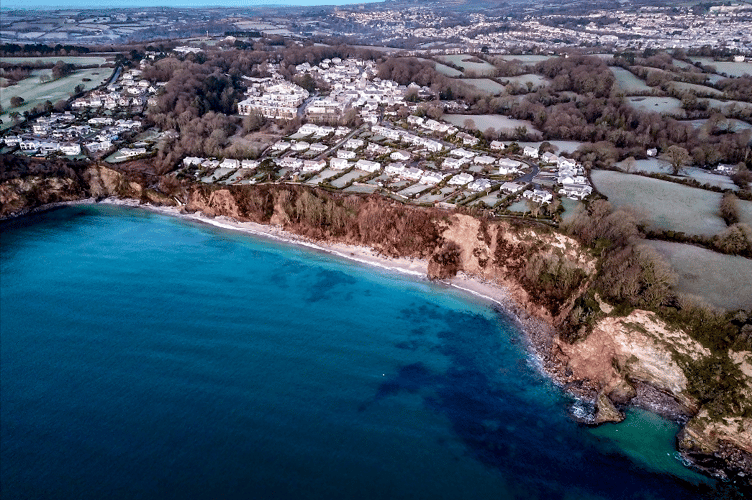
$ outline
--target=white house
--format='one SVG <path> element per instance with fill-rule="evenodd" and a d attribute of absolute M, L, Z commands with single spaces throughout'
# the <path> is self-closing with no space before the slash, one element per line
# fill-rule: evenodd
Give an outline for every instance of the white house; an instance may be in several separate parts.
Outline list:
<path fill-rule="evenodd" d="M 482 156 L 477 156 L 474 158 L 474 162 L 479 165 L 489 165 L 493 164 L 496 160 L 494 157 L 486 155 L 480 155 Z"/>
<path fill-rule="evenodd" d="M 320 143 L 314 143 L 309 146 L 309 151 L 316 153 L 322 153 L 328 150 L 328 146 L 324 144 Z"/>
<path fill-rule="evenodd" d="M 291 150 L 294 151 L 300 152 L 308 150 L 311 144 L 305 141 L 297 141 L 299 142 L 294 142 L 291 146 Z"/>
<path fill-rule="evenodd" d="M 496 151 L 500 151 L 505 149 L 505 146 L 503 142 L 494 140 L 490 143 L 490 147 L 491 149 Z"/>
<path fill-rule="evenodd" d="M 734 174 L 736 170 L 735 166 L 729 165 L 720 164 L 716 167 L 715 172 L 721 174 L 730 175 Z"/>
<path fill-rule="evenodd" d="M 437 172 L 429 171 L 425 171 L 421 177 L 419 181 L 422 184 L 436 184 L 440 182 L 444 179 L 444 175 Z"/>
<path fill-rule="evenodd" d="M 356 153 L 354 151 L 342 149 L 339 149 L 336 154 L 337 158 L 340 158 L 348 160 L 353 159 L 356 157 Z"/>
<path fill-rule="evenodd" d="M 354 150 L 360 148 L 364 146 L 364 141 L 361 139 L 351 138 L 346 141 L 342 147 L 347 149 L 351 149 Z"/>
<path fill-rule="evenodd" d="M 452 150 L 449 154 L 450 154 L 457 157 L 464 158 L 472 158 L 477 155 L 476 154 L 475 152 L 470 151 L 463 148 L 457 148 Z"/>
<path fill-rule="evenodd" d="M 254 160 L 242 160 L 241 163 L 241 168 L 244 169 L 254 169 L 258 167 L 259 163 L 258 161 Z"/>
<path fill-rule="evenodd" d="M 516 182 L 504 182 L 501 186 L 501 190 L 506 193 L 511 194 L 517 193 L 524 188 L 525 184 Z"/>
<path fill-rule="evenodd" d="M 424 118 L 413 115 L 411 115 L 407 117 L 407 122 L 412 125 L 419 126 L 423 124 L 424 120 Z"/>
<path fill-rule="evenodd" d="M 272 146 L 272 149 L 276 151 L 284 151 L 290 148 L 290 143 L 283 141 L 279 141 Z"/>
<path fill-rule="evenodd" d="M 298 170 L 302 169 L 303 165 L 303 160 L 298 158 L 292 157 L 286 157 L 284 158 L 280 158 L 275 160 L 277 165 L 283 168 L 289 168 L 293 170 Z"/>
<path fill-rule="evenodd" d="M 657 148 L 651 148 L 646 151 L 647 156 L 651 157 L 655 157 L 656 156 L 658 152 Z"/>
<path fill-rule="evenodd" d="M 592 193 L 592 187 L 587 184 L 567 184 L 562 187 L 559 191 L 559 193 L 569 198 L 574 199 L 583 199 L 588 196 Z"/>
<path fill-rule="evenodd" d="M 319 131 L 319 127 L 317 125 L 309 123 L 307 123 L 303 125 L 298 129 L 298 134 L 302 136 L 305 136 L 317 133 Z"/>
<path fill-rule="evenodd" d="M 145 154 L 146 154 L 147 150 L 143 147 L 138 148 L 122 148 L 119 153 L 126 158 L 130 158 Z"/>
<path fill-rule="evenodd" d="M 371 173 L 377 172 L 381 169 L 381 165 L 377 162 L 370 161 L 361 159 L 354 164 L 356 169 L 365 171 Z"/>
<path fill-rule="evenodd" d="M 93 142 L 85 144 L 85 148 L 91 152 L 99 152 L 108 150 L 112 147 L 112 143 L 108 140 L 103 140 L 105 141 Z"/>
<path fill-rule="evenodd" d="M 343 170 L 348 168 L 352 165 L 350 163 L 347 159 L 341 158 L 331 158 L 329 162 L 330 167 L 335 170 Z"/>
<path fill-rule="evenodd" d="M 60 151 L 65 155 L 69 156 L 73 156 L 81 154 L 81 145 L 74 143 L 60 144 Z"/>
<path fill-rule="evenodd" d="M 529 146 L 525 146 L 523 150 L 523 155 L 531 158 L 536 159 L 539 157 L 538 149 L 534 147 Z"/>
<path fill-rule="evenodd" d="M 240 168 L 240 161 L 236 159 L 224 159 L 220 164 L 220 168 L 236 169 Z"/>
<path fill-rule="evenodd" d="M 558 157 L 557 166 L 560 169 L 574 169 L 578 166 L 574 160 L 566 158 L 562 156 Z"/>
<path fill-rule="evenodd" d="M 543 204 L 547 204 L 551 202 L 553 198 L 553 194 L 549 191 L 543 190 L 533 189 L 535 190 L 528 190 L 523 193 L 523 197 L 524 197 L 538 203 Z"/>
<path fill-rule="evenodd" d="M 507 175 L 513 173 L 519 172 L 521 167 L 522 163 L 518 161 L 505 158 L 499 160 L 499 175 Z"/>
<path fill-rule="evenodd" d="M 404 173 L 406 168 L 404 163 L 398 162 L 393 162 L 386 166 L 385 173 L 390 176 L 400 176 Z"/>
<path fill-rule="evenodd" d="M 464 185 L 472 182 L 474 178 L 471 174 L 463 172 L 452 177 L 448 182 L 448 184 L 453 185 Z"/>
<path fill-rule="evenodd" d="M 303 163 L 303 167 L 302 169 L 304 173 L 317 172 L 323 170 L 326 166 L 326 160 L 305 160 Z"/>
<path fill-rule="evenodd" d="M 549 164 L 557 164 L 558 162 L 558 156 L 553 153 L 549 152 L 545 152 L 541 157 L 542 162 Z"/>
<path fill-rule="evenodd" d="M 491 188 L 492 185 L 490 180 L 480 178 L 475 180 L 467 186 L 469 189 L 476 192 L 484 191 Z"/>
<path fill-rule="evenodd" d="M 444 145 L 437 141 L 429 139 L 421 138 L 420 144 L 425 147 L 429 151 L 434 152 L 438 152 L 444 149 Z"/>
<path fill-rule="evenodd" d="M 458 158 L 446 158 L 442 163 L 441 168 L 446 170 L 453 169 L 457 169 L 462 167 L 467 161 L 466 159 Z"/>
<path fill-rule="evenodd" d="M 400 150 L 399 151 L 395 151 L 390 154 L 390 158 L 395 161 L 408 161 L 411 157 L 410 153 Z"/>
<path fill-rule="evenodd" d="M 403 178 L 410 180 L 418 180 L 422 178 L 424 171 L 416 167 L 406 168 L 402 175 Z"/>

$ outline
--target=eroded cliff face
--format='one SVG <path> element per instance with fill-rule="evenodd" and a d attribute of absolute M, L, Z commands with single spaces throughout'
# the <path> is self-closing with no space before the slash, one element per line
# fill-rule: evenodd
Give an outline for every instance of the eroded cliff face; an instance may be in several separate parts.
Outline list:
<path fill-rule="evenodd" d="M 622 420 L 624 404 L 637 404 L 675 418 L 694 416 L 679 438 L 680 447 L 697 461 L 717 460 L 707 467 L 712 470 L 728 466 L 752 474 L 752 420 L 742 414 L 713 419 L 688 392 L 688 366 L 711 353 L 683 332 L 667 325 L 651 312 L 636 310 L 625 316 L 616 316 L 609 305 L 597 299 L 603 314 L 585 340 L 569 343 L 555 332 L 597 275 L 597 260 L 575 240 L 541 225 L 486 220 L 445 211 L 407 206 L 379 197 L 338 197 L 295 186 L 254 186 L 221 188 L 194 184 L 172 184 L 172 188 L 148 189 L 113 169 L 95 166 L 69 177 L 29 177 L 0 182 L 0 215 L 4 216 L 47 203 L 114 196 L 132 198 L 157 204 L 184 204 L 185 211 L 281 226 L 288 231 L 314 239 L 369 246 L 387 256 L 427 258 L 429 277 L 444 279 L 461 272 L 503 286 L 518 307 L 517 313 L 540 318 L 552 326 L 531 342 L 549 373 L 565 387 L 596 402 L 595 423 Z M 732 353 L 732 357 L 748 378 L 750 402 L 752 398 L 752 353 Z"/>
<path fill-rule="evenodd" d="M 175 205 L 174 199 L 153 189 L 149 189 L 119 172 L 103 166 L 90 166 L 81 170 L 68 169 L 64 175 L 47 176 L 35 175 L 8 179 L 0 184 L 0 218 L 21 214 L 39 207 L 56 203 L 70 202 L 89 198 L 100 199 L 111 197 L 127 198 L 159 204 Z"/>
<path fill-rule="evenodd" d="M 74 178 L 60 178 L 56 177 L 48 178 L 36 176 L 20 179 L 12 179 L 0 184 L 0 217 L 6 217 L 32 209 L 42 205 L 77 200 L 86 197 L 84 185 Z"/>

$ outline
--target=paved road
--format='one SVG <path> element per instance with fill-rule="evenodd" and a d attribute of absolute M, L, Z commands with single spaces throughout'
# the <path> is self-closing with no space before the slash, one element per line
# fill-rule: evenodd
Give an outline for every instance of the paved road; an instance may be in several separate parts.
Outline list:
<path fill-rule="evenodd" d="M 343 138 L 336 144 L 331 148 L 315 157 L 316 162 L 321 159 L 325 156 L 331 156 L 333 157 L 336 152 L 345 142 L 351 138 L 356 134 L 364 130 L 365 124 L 359 128 L 357 128 L 352 131 Z"/>
<path fill-rule="evenodd" d="M 514 180 L 514 182 L 525 183 L 530 183 L 540 170 L 540 168 L 538 164 L 532 162 L 528 163 L 534 168 L 530 173 L 525 174 Z"/>
<path fill-rule="evenodd" d="M 298 108 L 297 111 L 297 117 L 301 119 L 304 118 L 306 109 L 309 103 L 318 96 L 317 92 L 307 98 Z"/>
<path fill-rule="evenodd" d="M 108 86 L 116 81 L 118 77 L 119 77 L 122 70 L 122 66 L 117 66 L 116 70 L 115 70 L 110 78 L 106 83 L 101 86 L 105 87 Z"/>

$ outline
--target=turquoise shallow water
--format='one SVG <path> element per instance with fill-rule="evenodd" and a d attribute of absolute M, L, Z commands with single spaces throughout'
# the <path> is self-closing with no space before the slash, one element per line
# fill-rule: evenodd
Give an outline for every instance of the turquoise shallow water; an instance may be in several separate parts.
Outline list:
<path fill-rule="evenodd" d="M 681 466 L 672 449 L 677 425 L 640 412 L 631 412 L 625 424 L 589 429 L 572 422 L 567 413 L 570 401 L 531 366 L 514 323 L 485 304 L 438 285 L 355 264 L 307 249 L 247 236 L 140 210 L 105 206 L 78 205 L 0 224 L 0 483 L 2 498 L 285 498 L 664 499 L 703 498 L 702 477 Z"/>

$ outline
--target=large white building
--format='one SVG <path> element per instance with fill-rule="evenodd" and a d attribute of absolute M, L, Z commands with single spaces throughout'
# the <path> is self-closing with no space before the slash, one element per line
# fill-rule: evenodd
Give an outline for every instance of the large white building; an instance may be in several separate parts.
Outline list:
<path fill-rule="evenodd" d="M 258 113 L 265 117 L 275 119 L 292 119 L 296 117 L 300 105 L 308 98 L 309 92 L 293 83 L 282 80 L 271 80 L 252 84 L 248 91 L 249 96 L 238 104 L 238 112 L 242 115 L 249 115 L 253 113 Z"/>

